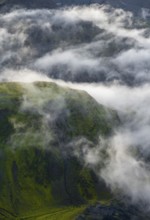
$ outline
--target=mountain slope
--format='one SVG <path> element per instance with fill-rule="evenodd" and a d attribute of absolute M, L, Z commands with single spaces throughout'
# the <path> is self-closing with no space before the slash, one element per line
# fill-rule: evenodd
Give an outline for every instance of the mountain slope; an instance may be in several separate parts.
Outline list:
<path fill-rule="evenodd" d="M 57 86 L 56 84 L 50 83 L 21 84 L 13 83 L 1 83 L 0 86 L 0 176 L 0 211 L 1 219 L 6 218 L 10 215 L 15 218 L 18 216 L 28 216 L 36 214 L 36 212 L 51 212 L 55 209 L 64 206 L 82 205 L 94 201 L 112 198 L 111 194 L 102 181 L 99 181 L 91 169 L 84 166 L 81 159 L 77 159 L 76 155 L 83 152 L 84 146 L 93 147 L 98 143 L 99 135 L 108 136 L 112 132 L 112 128 L 118 120 L 114 112 L 107 109 L 99 105 L 86 93 Z"/>
<path fill-rule="evenodd" d="M 81 5 L 85 4 L 86 5 L 95 3 L 102 4 L 108 4 L 114 7 L 120 8 L 124 8 L 123 9 L 135 12 L 138 12 L 141 8 L 145 8 L 150 9 L 150 0 L 142 1 L 144 0 L 56 0 L 58 1 L 50 0 L 31 0 L 33 1 L 27 0 L 22 1 L 18 0 L 1 0 L 0 4 L 1 3 L 2 4 L 18 5 L 29 8 L 55 8 L 60 6 L 69 5 Z"/>

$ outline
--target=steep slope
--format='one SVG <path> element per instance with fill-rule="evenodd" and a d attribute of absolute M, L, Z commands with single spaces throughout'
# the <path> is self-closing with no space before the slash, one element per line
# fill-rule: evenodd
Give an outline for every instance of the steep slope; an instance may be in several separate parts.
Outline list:
<path fill-rule="evenodd" d="M 21 216 L 35 215 L 36 213 L 51 212 L 59 207 L 86 204 L 90 202 L 111 198 L 111 194 L 102 181 L 99 181 L 91 169 L 85 167 L 81 159 L 77 159 L 76 155 L 81 153 L 85 146 L 93 147 L 98 143 L 99 135 L 106 136 L 112 132 L 112 126 L 118 121 L 115 113 L 99 105 L 86 93 L 57 86 L 57 84 L 40 82 L 32 84 L 0 83 L 0 180 L 0 218 L 12 219 Z"/>

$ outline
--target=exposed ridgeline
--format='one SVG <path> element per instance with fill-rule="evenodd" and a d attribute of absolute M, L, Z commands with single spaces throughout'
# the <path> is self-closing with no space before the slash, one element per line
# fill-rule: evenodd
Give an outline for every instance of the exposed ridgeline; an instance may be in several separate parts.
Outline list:
<path fill-rule="evenodd" d="M 72 5 L 86 5 L 95 3 L 102 4 L 109 4 L 114 7 L 119 8 L 123 8 L 123 9 L 135 12 L 137 12 L 142 8 L 150 9 L 150 0 L 142 1 L 144 0 L 55 0 L 26 0 L 22 1 L 20 0 L 0 0 L 0 3 L 4 5 L 6 4 L 14 5 L 18 5 L 23 6 L 29 8 L 55 8 L 57 7 L 67 5 L 65 6 Z"/>
<path fill-rule="evenodd" d="M 21 216 L 26 216 L 35 215 L 44 212 L 53 212 L 60 207 L 68 207 L 67 210 L 74 205 L 81 205 L 100 200 L 106 200 L 111 198 L 111 194 L 102 181 L 99 181 L 92 170 L 86 167 L 82 159 L 82 150 L 86 148 L 94 148 L 99 140 L 99 135 L 106 137 L 111 134 L 112 128 L 118 120 L 116 115 L 113 111 L 106 109 L 90 97 L 87 93 L 66 88 L 60 87 L 53 83 L 49 83 L 39 82 L 40 83 L 28 84 L 6 83 L 0 83 L 0 219 L 15 219 Z M 69 219 L 66 215 L 65 220 Z M 63 214 L 60 213 L 61 219 Z"/>

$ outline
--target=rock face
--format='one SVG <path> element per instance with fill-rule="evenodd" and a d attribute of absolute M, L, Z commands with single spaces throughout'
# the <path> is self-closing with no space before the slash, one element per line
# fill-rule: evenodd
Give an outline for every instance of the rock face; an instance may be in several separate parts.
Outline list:
<path fill-rule="evenodd" d="M 143 0 L 104 0 L 56 0 L 58 1 L 50 0 L 31 0 L 33 1 L 27 0 L 22 1 L 18 0 L 2 0 L 1 3 L 2 4 L 7 4 L 24 6 L 28 8 L 53 8 L 66 5 L 81 5 L 86 4 L 86 5 L 94 3 L 105 4 L 109 4 L 114 7 L 120 8 L 124 8 L 123 9 L 135 12 L 139 11 L 141 8 L 145 8 L 150 9 L 150 0 L 143 1 Z"/>
<path fill-rule="evenodd" d="M 105 185 L 98 180 L 93 171 L 83 165 L 82 161 L 77 158 L 74 152 L 82 149 L 85 145 L 89 147 L 94 147 L 98 140 L 99 134 L 106 136 L 110 134 L 112 130 L 112 124 L 117 120 L 114 112 L 107 110 L 102 106 L 98 105 L 88 94 L 82 92 L 60 87 L 52 83 L 19 84 L 13 83 L 1 83 L 0 86 L 0 219 L 6 218 L 10 215 L 15 218 L 18 216 L 33 214 L 37 210 L 50 210 L 55 207 L 78 205 L 88 203 L 88 201 L 95 201 L 102 198 L 101 192 L 108 197 L 112 197 Z"/>
<path fill-rule="evenodd" d="M 146 8 L 150 9 L 150 0 L 145 1 L 139 0 L 131 0 L 133 1 L 129 0 L 93 0 L 90 2 L 94 3 L 92 2 L 103 4 L 109 4 L 114 7 L 121 8 L 132 11 L 140 10 L 142 8 Z"/>
<path fill-rule="evenodd" d="M 6 0 L 1 2 L 3 3 L 1 4 L 5 5 L 6 4 L 15 6 L 13 5 L 17 5 L 29 8 L 52 8 L 56 7 L 57 4 L 56 3 L 54 0 L 42 0 L 44 1 L 40 0 L 31 0 L 33 1 L 27 0 L 22 1 L 18 0 Z"/>
<path fill-rule="evenodd" d="M 76 220 L 88 220 L 86 219 L 95 220 L 128 220 L 139 220 L 141 219 L 146 220 L 150 219 L 150 217 L 141 212 L 138 208 L 131 205 L 132 206 L 126 206 L 125 204 L 121 204 L 117 202 L 116 204 L 114 203 L 107 205 L 98 204 L 94 206 L 89 206 L 81 215 L 76 218 Z"/>

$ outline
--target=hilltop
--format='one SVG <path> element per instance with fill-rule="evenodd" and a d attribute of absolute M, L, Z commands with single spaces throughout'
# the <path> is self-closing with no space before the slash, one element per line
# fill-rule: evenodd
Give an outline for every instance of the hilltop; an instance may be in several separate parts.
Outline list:
<path fill-rule="evenodd" d="M 93 148 L 98 143 L 100 135 L 104 137 L 111 135 L 113 128 L 118 121 L 116 113 L 98 104 L 94 99 L 84 92 L 61 87 L 53 83 L 38 82 L 32 84 L 4 83 L 0 83 L 0 178 L 0 219 L 16 219 L 17 217 L 43 215 L 40 213 L 51 213 L 63 210 L 67 215 L 68 211 L 71 215 L 82 210 L 82 206 L 101 200 L 109 200 L 113 197 L 102 180 L 99 180 L 90 167 L 84 165 L 83 161 L 82 152 L 86 147 Z M 70 219 L 65 216 L 65 220 Z"/>

